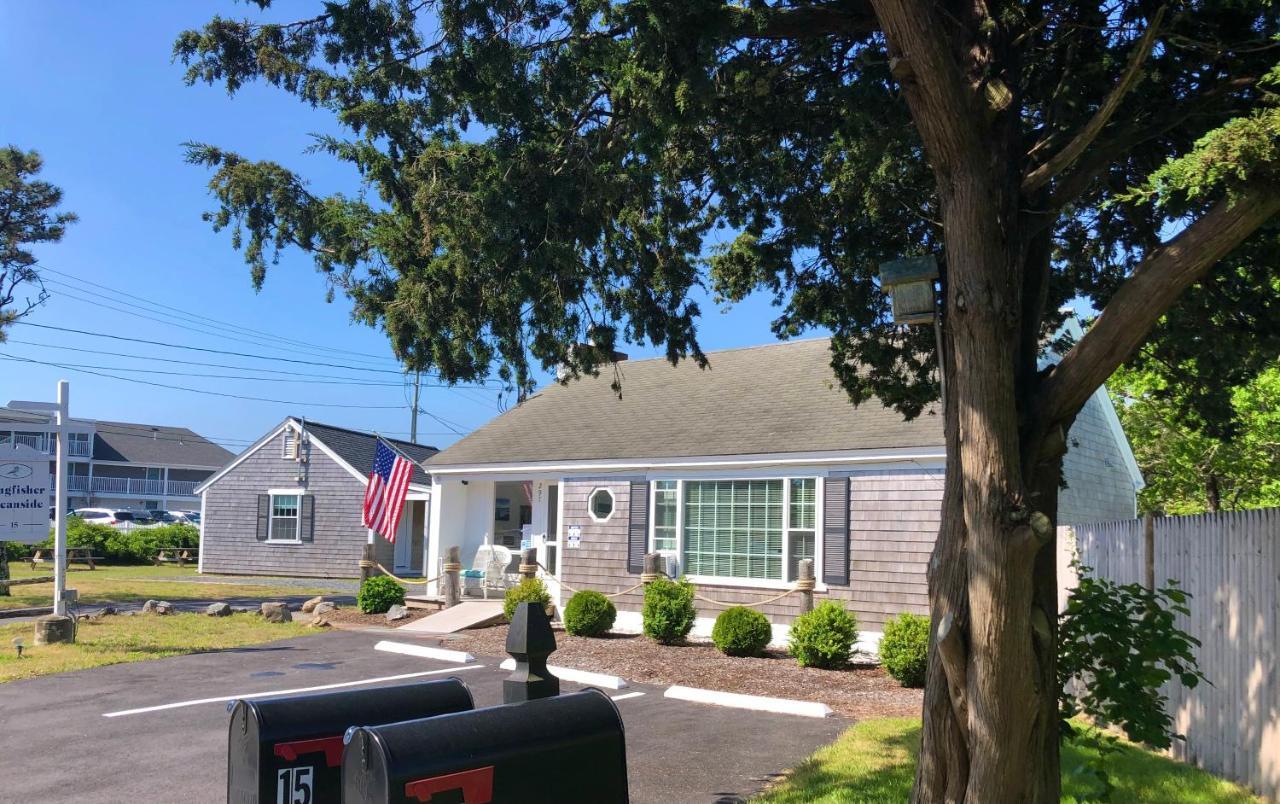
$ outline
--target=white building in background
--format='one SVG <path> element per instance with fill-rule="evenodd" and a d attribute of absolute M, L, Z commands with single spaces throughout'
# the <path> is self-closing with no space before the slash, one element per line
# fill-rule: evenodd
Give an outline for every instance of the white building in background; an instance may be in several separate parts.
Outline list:
<path fill-rule="evenodd" d="M 186 428 L 72 418 L 68 428 L 68 506 L 73 507 L 108 507 L 195 510 L 200 506 L 193 489 L 234 457 L 233 453 Z M 54 457 L 54 415 L 56 404 L 13 400 L 0 409 L 0 443 L 22 443 Z"/>

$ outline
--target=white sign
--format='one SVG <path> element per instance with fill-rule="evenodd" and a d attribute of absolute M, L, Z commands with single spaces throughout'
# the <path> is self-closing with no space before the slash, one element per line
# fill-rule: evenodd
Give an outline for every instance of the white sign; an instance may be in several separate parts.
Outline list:
<path fill-rule="evenodd" d="M 53 490 L 49 468 L 49 458 L 29 446 L 18 444 L 0 444 L 0 540 L 31 544 L 45 541 L 50 534 L 49 500 Z"/>
<path fill-rule="evenodd" d="M 567 548 L 572 549 L 579 549 L 581 545 L 581 526 L 577 525 L 569 525 L 567 532 Z"/>

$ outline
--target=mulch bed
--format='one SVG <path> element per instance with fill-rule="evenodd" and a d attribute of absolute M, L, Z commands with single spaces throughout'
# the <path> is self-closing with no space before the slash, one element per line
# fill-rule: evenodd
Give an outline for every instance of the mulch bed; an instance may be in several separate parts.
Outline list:
<path fill-rule="evenodd" d="M 691 639 L 686 645 L 663 646 L 639 634 L 610 634 L 601 638 L 574 637 L 556 627 L 557 648 L 549 663 L 585 670 L 614 674 L 633 682 L 658 685 L 678 684 L 722 691 L 824 702 L 840 715 L 857 719 L 877 717 L 919 717 L 922 704 L 922 691 L 902 687 L 878 666 L 855 666 L 838 671 L 801 667 L 782 650 L 770 650 L 763 658 L 727 657 L 706 640 Z M 415 641 L 469 652 L 478 656 L 505 657 L 506 624 L 435 638 L 414 634 Z M 346 629 L 395 628 L 431 614 L 434 610 L 410 609 L 410 617 L 389 624 L 382 614 L 363 614 L 353 606 L 344 606 L 324 616 L 333 626 Z"/>
<path fill-rule="evenodd" d="M 840 715 L 855 718 L 920 716 L 922 701 L 921 691 L 902 687 L 879 667 L 856 667 L 835 671 L 801 667 L 783 651 L 772 651 L 762 658 L 727 657 L 707 641 L 693 640 L 682 646 L 663 646 L 641 635 L 611 634 L 602 638 L 575 637 L 558 630 L 556 634 L 557 648 L 549 663 L 617 675 L 630 681 L 658 685 L 678 684 L 722 691 L 824 702 Z M 506 625 L 465 631 L 440 640 L 440 644 L 455 649 L 464 649 L 478 656 L 505 656 Z"/>

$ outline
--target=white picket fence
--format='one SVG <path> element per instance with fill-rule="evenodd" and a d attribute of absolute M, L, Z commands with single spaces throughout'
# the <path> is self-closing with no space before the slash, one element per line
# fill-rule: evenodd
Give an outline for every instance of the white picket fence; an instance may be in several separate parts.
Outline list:
<path fill-rule="evenodd" d="M 1176 730 L 1187 739 L 1174 742 L 1173 756 L 1249 786 L 1266 798 L 1280 802 L 1280 523 L 1280 508 L 1250 511 L 1154 519 L 1151 537 L 1145 536 L 1143 519 L 1060 528 L 1059 575 L 1063 582 L 1062 600 L 1075 581 L 1067 566 L 1073 542 L 1083 566 L 1092 567 L 1094 575 L 1122 583 L 1145 583 L 1150 572 L 1158 586 L 1175 578 L 1191 596 L 1189 616 L 1179 616 L 1179 626 L 1202 643 L 1197 655 L 1200 668 L 1210 682 L 1189 690 L 1174 680 L 1165 689 Z"/>

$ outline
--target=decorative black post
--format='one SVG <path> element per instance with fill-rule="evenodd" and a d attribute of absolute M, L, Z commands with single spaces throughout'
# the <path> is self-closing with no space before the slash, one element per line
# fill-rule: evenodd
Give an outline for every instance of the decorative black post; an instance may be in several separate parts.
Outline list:
<path fill-rule="evenodd" d="M 559 679 L 550 673 L 547 667 L 547 658 L 557 647 L 549 619 L 543 607 L 537 604 L 525 602 L 518 605 L 509 629 L 505 649 L 515 659 L 516 665 L 512 673 L 503 682 L 504 703 L 508 704 L 555 696 L 559 694 Z"/>

